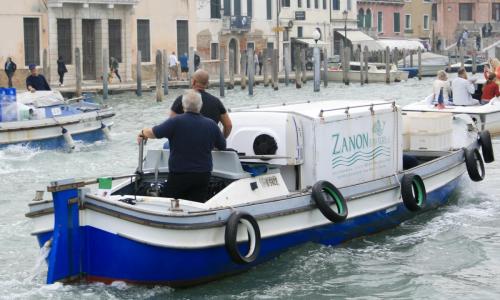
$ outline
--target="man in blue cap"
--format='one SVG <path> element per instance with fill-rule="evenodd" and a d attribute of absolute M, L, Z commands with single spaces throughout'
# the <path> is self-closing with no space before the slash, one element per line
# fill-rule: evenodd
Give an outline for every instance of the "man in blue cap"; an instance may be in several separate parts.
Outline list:
<path fill-rule="evenodd" d="M 29 66 L 30 74 L 26 79 L 26 84 L 27 88 L 30 92 L 41 91 L 50 91 L 51 89 L 47 81 L 43 75 L 37 73 L 36 65 L 34 64 L 30 64 Z"/>

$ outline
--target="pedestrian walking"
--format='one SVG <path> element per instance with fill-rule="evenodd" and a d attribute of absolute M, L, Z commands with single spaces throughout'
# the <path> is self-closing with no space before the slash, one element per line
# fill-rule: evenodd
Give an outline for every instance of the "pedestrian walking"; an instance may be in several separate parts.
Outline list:
<path fill-rule="evenodd" d="M 200 56 L 196 53 L 194 53 L 194 65 L 195 71 L 199 69 L 200 67 Z"/>
<path fill-rule="evenodd" d="M 491 35 L 492 30 L 492 26 L 490 22 L 488 24 L 488 37 L 492 36 Z"/>
<path fill-rule="evenodd" d="M 466 43 L 469 36 L 467 28 L 466 30 L 465 28 L 462 34 L 462 45 L 465 49 L 466 46 Z"/>
<path fill-rule="evenodd" d="M 187 74 L 189 70 L 188 61 L 188 57 L 187 53 L 185 53 L 179 57 L 179 59 L 181 70 L 181 80 L 187 80 Z"/>
<path fill-rule="evenodd" d="M 11 57 L 8 57 L 6 62 L 4 66 L 4 69 L 8 79 L 8 87 L 12 88 L 11 87 L 13 86 L 12 81 L 12 79 L 16 70 L 17 70 L 17 66 L 13 61 Z"/>
<path fill-rule="evenodd" d="M 177 79 L 175 80 L 179 80 L 178 69 L 178 60 L 174 50 L 169 57 L 169 64 L 170 76 L 173 81 L 174 76 Z"/>
<path fill-rule="evenodd" d="M 119 64 L 117 59 L 113 57 L 111 57 L 110 60 L 110 64 L 111 74 L 115 74 L 121 83 L 122 82 L 121 77 L 119 74 Z"/>
<path fill-rule="evenodd" d="M 259 65 L 259 61 L 258 54 L 256 53 L 254 53 L 254 74 L 257 74 L 257 70 Z"/>
<path fill-rule="evenodd" d="M 486 35 L 487 33 L 487 28 L 486 24 L 482 24 L 484 25 L 481 27 L 482 36 L 484 37 L 488 36 Z"/>
<path fill-rule="evenodd" d="M 59 57 L 57 61 L 59 80 L 60 83 L 59 86 L 64 86 L 64 74 L 68 72 L 63 58 L 64 57 L 60 56 Z"/>
<path fill-rule="evenodd" d="M 476 38 L 476 48 L 479 52 L 481 48 L 481 39 L 480 35 L 477 35 Z"/>
<path fill-rule="evenodd" d="M 258 53 L 258 57 L 259 71 L 259 75 L 262 75 L 262 69 L 264 61 L 263 60 L 263 56 L 262 51 L 259 51 Z"/>

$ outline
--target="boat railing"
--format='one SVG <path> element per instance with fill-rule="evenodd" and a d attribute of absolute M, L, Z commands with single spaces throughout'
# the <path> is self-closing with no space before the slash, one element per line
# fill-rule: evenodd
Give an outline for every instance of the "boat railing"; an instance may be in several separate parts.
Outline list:
<path fill-rule="evenodd" d="M 349 116 L 349 110 L 353 108 L 358 108 L 365 107 L 368 105 L 356 105 L 352 106 L 340 107 L 329 109 L 321 109 L 319 113 L 319 117 L 323 117 L 325 112 L 329 112 L 333 111 L 344 110 L 345 114 Z M 388 105 L 392 105 L 393 110 L 396 110 L 396 105 L 395 101 L 391 101 L 393 102 L 377 103 L 373 103 L 369 105 L 369 109 L 371 112 L 373 116 L 374 113 L 374 106 Z"/>
<path fill-rule="evenodd" d="M 99 178 L 93 178 L 91 179 L 82 179 L 78 180 L 74 179 L 58 181 L 51 182 L 51 183 L 47 188 L 47 192 L 57 192 L 72 189 L 77 189 L 86 186 L 99 183 Z M 127 174 L 129 175 L 111 176 L 105 177 L 103 178 L 108 178 L 112 180 L 117 180 L 137 177 L 141 174 Z M 36 198 L 41 198 L 40 196 Z"/>

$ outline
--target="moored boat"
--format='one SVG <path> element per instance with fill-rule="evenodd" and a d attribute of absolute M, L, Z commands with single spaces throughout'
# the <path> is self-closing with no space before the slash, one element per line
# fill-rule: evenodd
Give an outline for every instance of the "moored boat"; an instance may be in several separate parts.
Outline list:
<path fill-rule="evenodd" d="M 44 200 L 40 194 L 30 203 L 27 215 L 34 223 L 33 233 L 41 246 L 49 249 L 47 282 L 81 280 L 108 282 L 116 280 L 145 284 L 192 285 L 243 271 L 277 256 L 290 248 L 310 241 L 330 245 L 336 245 L 356 237 L 393 227 L 419 213 L 446 203 L 466 171 L 475 182 L 484 178 L 484 166 L 480 148 L 487 162 L 493 159 L 491 141 L 486 141 L 487 134 L 476 131 L 471 120 L 444 115 L 436 115 L 429 119 L 449 128 L 445 133 L 424 135 L 410 119 L 403 120 L 400 109 L 394 104 L 380 101 L 354 103 L 339 100 L 243 110 L 231 113 L 234 126 L 227 145 L 237 151 L 213 152 L 213 169 L 206 203 L 162 197 L 168 174 L 169 150 L 149 150 L 144 161 L 140 147 L 139 164 L 136 174 L 106 178 L 55 181 L 48 186 L 53 198 Z M 86 186 L 99 182 L 101 190 L 92 190 Z M 408 147 L 403 144 L 404 137 L 411 139 Z"/>
<path fill-rule="evenodd" d="M 378 64 L 370 63 L 368 70 L 368 82 L 386 82 L 386 73 L 384 64 Z M 393 65 L 391 65 L 391 69 L 389 73 L 390 82 L 397 82 L 404 81 L 408 79 L 409 73 L 405 71 L 399 70 Z M 359 62 L 350 62 L 350 70 L 348 71 L 348 75 L 349 81 L 354 82 L 359 82 L 361 79 L 360 70 L 361 68 Z M 330 68 L 328 71 L 328 80 L 335 82 L 343 82 L 343 71 L 338 68 Z M 366 77 L 366 73 L 362 74 Z"/>
<path fill-rule="evenodd" d="M 98 104 L 89 96 L 72 99 L 70 101 L 64 100 L 59 92 L 51 91 L 38 91 L 34 93 L 27 92 L 17 95 L 11 117 L 2 119 L 0 123 L 0 148 L 12 145 L 21 145 L 29 147 L 44 149 L 69 148 L 74 148 L 76 141 L 92 142 L 106 138 L 109 138 L 111 125 L 113 125 L 112 118 L 115 114 L 112 108 Z"/>

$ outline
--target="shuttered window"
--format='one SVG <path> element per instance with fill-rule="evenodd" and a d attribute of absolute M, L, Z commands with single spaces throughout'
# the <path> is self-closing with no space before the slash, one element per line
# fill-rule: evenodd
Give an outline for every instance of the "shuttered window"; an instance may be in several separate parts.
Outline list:
<path fill-rule="evenodd" d="M 150 62 L 151 60 L 150 49 L 150 24 L 149 20 L 137 20 L 137 30 L 138 48 L 141 52 L 142 58 L 141 62 Z"/>
<path fill-rule="evenodd" d="M 234 0 L 234 15 L 237 16 L 241 16 L 241 0 Z"/>
<path fill-rule="evenodd" d="M 211 43 L 211 59 L 214 60 L 218 59 L 219 58 L 218 51 L 219 47 L 218 43 Z"/>
<path fill-rule="evenodd" d="M 40 52 L 39 29 L 39 18 L 24 18 L 24 41 L 25 63 L 26 65 L 33 64 L 40 65 Z"/>
<path fill-rule="evenodd" d="M 400 32 L 400 13 L 394 13 L 394 31 L 395 33 Z"/>
<path fill-rule="evenodd" d="M 231 0 L 224 0 L 224 16 L 231 16 Z"/>
<path fill-rule="evenodd" d="M 267 15 L 267 20 L 272 20 L 272 0 L 267 0 L 267 11 L 266 9 Z"/>
<path fill-rule="evenodd" d="M 340 10 L 340 0 L 332 0 L 332 9 L 335 10 Z"/>
<path fill-rule="evenodd" d="M 221 4 L 221 0 L 210 0 L 210 4 L 211 18 L 214 19 L 220 19 L 221 17 L 220 12 Z"/>
<path fill-rule="evenodd" d="M 253 4 L 252 0 L 247 0 L 247 15 L 248 17 L 252 17 L 253 15 Z"/>
<path fill-rule="evenodd" d="M 68 64 L 72 64 L 72 32 L 71 19 L 57 19 L 57 30 L 58 52 L 58 56 L 62 56 L 65 63 Z"/>
<path fill-rule="evenodd" d="M 121 27 L 121 20 L 108 20 L 108 28 L 109 50 L 109 58 L 114 57 L 117 61 L 121 63 L 122 61 L 122 50 Z"/>

